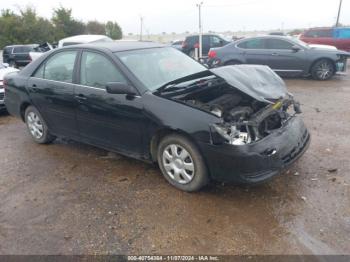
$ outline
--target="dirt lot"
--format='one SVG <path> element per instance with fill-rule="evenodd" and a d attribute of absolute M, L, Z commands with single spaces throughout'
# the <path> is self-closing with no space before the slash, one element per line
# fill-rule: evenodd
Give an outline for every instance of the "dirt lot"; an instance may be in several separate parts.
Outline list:
<path fill-rule="evenodd" d="M 350 254 L 350 137 L 350 113 L 349 109 L 350 93 L 350 77 L 338 77 L 330 82 L 319 82 L 308 80 L 286 80 L 289 88 L 302 103 L 306 122 L 312 134 L 312 143 L 308 152 L 287 172 L 268 183 L 257 187 L 239 187 L 232 185 L 212 185 L 202 192 L 194 194 L 180 192 L 169 185 L 162 177 L 158 169 L 153 166 L 71 141 L 59 140 L 52 145 L 42 146 L 33 143 L 21 121 L 6 115 L 0 116 L 0 254 L 128 254 L 132 253 L 153 254 Z"/>

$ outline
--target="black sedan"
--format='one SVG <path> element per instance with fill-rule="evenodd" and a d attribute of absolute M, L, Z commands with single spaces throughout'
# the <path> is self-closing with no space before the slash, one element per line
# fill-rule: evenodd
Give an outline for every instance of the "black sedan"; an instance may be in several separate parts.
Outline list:
<path fill-rule="evenodd" d="M 210 67 L 216 67 L 224 65 L 247 64 L 251 64 L 266 65 L 282 76 L 311 76 L 317 80 L 327 80 L 331 78 L 337 73 L 345 73 L 347 66 L 347 59 L 350 55 L 348 52 L 338 50 L 329 46 L 310 46 L 303 42 L 295 38 L 280 36 L 263 36 L 243 39 L 228 45 L 221 48 L 214 48 L 209 51 L 209 59 L 208 63 Z"/>
<path fill-rule="evenodd" d="M 299 105 L 287 91 L 283 81 L 267 67 L 259 66 L 231 66 L 209 70 L 181 52 L 172 48 L 153 43 L 131 42 L 103 43 L 67 47 L 48 52 L 19 72 L 7 76 L 4 83 L 6 92 L 5 101 L 8 111 L 24 121 L 34 141 L 41 144 L 52 142 L 58 136 L 63 136 L 145 161 L 158 163 L 165 178 L 174 186 L 184 191 L 197 191 L 211 180 L 232 181 L 243 183 L 255 183 L 267 180 L 292 163 L 305 152 L 310 140 L 309 134 L 300 117 Z"/>

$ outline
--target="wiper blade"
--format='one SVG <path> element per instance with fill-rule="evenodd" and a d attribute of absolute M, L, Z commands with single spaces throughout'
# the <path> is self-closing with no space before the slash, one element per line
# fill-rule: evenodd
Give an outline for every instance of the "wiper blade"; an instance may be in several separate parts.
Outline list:
<path fill-rule="evenodd" d="M 214 80 L 216 78 L 212 79 L 206 79 L 202 78 L 190 84 L 186 85 L 175 84 L 169 85 L 161 92 L 172 92 L 174 91 L 186 89 L 191 87 L 198 86 L 206 85 L 210 82 Z"/>
<path fill-rule="evenodd" d="M 198 78 L 199 78 L 212 75 L 212 74 L 209 70 L 206 70 L 190 75 L 174 80 L 163 85 L 157 89 L 157 92 L 161 93 L 162 92 L 166 89 L 175 87 L 177 84 L 188 81 Z"/>

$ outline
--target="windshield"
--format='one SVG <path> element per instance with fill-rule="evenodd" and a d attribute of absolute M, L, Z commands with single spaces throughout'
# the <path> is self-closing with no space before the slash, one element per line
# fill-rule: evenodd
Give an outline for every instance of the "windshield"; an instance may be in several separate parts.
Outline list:
<path fill-rule="evenodd" d="M 208 69 L 188 56 L 177 50 L 171 47 L 167 47 L 163 48 L 157 48 L 137 50 L 115 53 L 129 69 L 149 90 L 153 91 L 174 80 L 181 78 L 207 70 Z"/>
<path fill-rule="evenodd" d="M 311 47 L 306 43 L 297 38 L 292 38 L 293 41 L 299 45 L 307 49 L 308 49 Z"/>

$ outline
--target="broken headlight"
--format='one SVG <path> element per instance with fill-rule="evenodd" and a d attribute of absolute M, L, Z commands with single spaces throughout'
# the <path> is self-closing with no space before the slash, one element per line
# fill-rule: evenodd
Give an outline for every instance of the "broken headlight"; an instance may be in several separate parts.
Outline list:
<path fill-rule="evenodd" d="M 216 133 L 222 137 L 228 144 L 235 145 L 243 145 L 248 144 L 252 142 L 252 140 L 248 132 L 243 131 L 240 129 L 233 125 L 230 126 L 226 125 L 214 124 L 213 127 Z"/>

